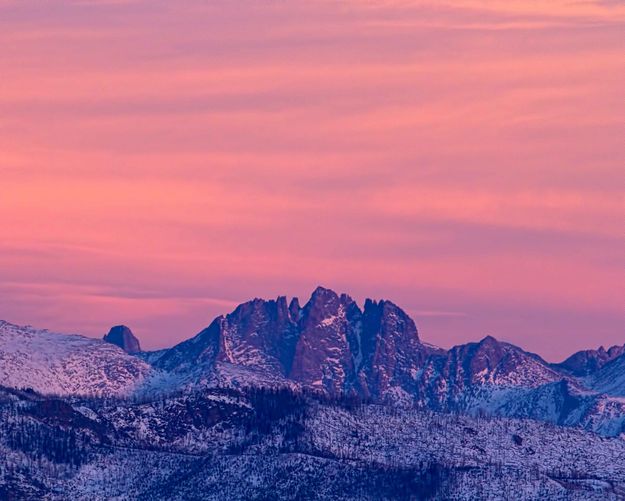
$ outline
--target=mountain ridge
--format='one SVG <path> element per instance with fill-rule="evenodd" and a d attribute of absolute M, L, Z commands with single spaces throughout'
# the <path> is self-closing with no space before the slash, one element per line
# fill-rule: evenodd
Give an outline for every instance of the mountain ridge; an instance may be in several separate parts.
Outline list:
<path fill-rule="evenodd" d="M 538 355 L 488 335 L 479 341 L 457 345 L 445 350 L 422 342 L 415 323 L 405 311 L 391 301 L 366 299 L 362 308 L 347 294 L 338 294 L 330 289 L 318 286 L 305 304 L 283 296 L 268 300 L 257 298 L 238 305 L 232 312 L 217 317 L 196 335 L 169 348 L 152 352 L 134 352 L 130 328 L 116 327 L 110 331 L 117 333 L 113 364 L 136 366 L 136 374 L 111 369 L 111 381 L 106 380 L 74 390 L 72 386 L 61 387 L 61 393 L 100 393 L 125 395 L 215 386 L 245 387 L 308 388 L 336 397 L 354 397 L 393 405 L 422 407 L 445 412 L 482 413 L 543 420 L 570 425 L 580 425 L 611 435 L 623 432 L 625 384 L 625 357 L 617 348 L 580 351 L 560 364 L 549 364 Z M 68 378 L 62 356 L 56 361 L 46 360 L 61 376 L 46 373 L 52 380 Z M 5 378 L 15 385 L 30 386 L 27 376 Z M 36 389 L 46 392 L 46 382 L 35 381 Z M 92 363 L 85 356 L 80 362 L 87 367 Z M 108 383 L 115 391 L 104 388 Z"/>

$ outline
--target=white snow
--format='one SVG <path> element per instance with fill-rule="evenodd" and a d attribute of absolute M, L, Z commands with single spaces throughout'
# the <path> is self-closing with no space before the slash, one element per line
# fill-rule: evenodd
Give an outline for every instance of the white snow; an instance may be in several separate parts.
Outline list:
<path fill-rule="evenodd" d="M 19 326 L 0 320 L 0 385 L 17 388 L 30 388 L 43 394 L 109 396 L 114 395 L 129 395 L 154 375 L 154 370 L 145 362 L 126 353 L 120 348 L 106 342 L 77 335 L 60 334 L 27 326 Z"/>

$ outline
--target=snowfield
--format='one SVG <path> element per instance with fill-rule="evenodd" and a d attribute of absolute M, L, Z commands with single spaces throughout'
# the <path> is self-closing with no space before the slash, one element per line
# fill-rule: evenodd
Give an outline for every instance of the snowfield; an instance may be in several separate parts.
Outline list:
<path fill-rule="evenodd" d="M 159 441 L 148 439 L 158 450 L 146 451 L 142 446 L 103 450 L 90 462 L 79 469 L 72 478 L 61 483 L 57 499 L 106 499 L 117 496 L 123 499 L 254 499 L 270 497 L 281 499 L 396 499 L 428 497 L 434 499 L 619 499 L 625 496 L 625 441 L 605 438 L 588 432 L 531 421 L 496 418 L 476 418 L 374 405 L 345 406 L 313 400 L 293 406 L 293 412 L 283 412 L 268 422 L 259 411 L 250 421 L 229 415 L 217 424 L 207 424 L 210 430 L 200 427 L 183 442 L 176 438 L 169 442 L 161 432 Z M 253 412 L 255 406 L 242 394 L 224 403 L 235 414 Z M 153 406 L 152 419 L 171 411 Z M 288 398 L 284 394 L 278 401 L 289 408 Z"/>

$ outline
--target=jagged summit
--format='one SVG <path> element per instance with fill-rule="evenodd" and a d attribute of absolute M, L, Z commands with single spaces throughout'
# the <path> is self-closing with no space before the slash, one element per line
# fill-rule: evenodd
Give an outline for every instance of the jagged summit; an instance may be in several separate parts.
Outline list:
<path fill-rule="evenodd" d="M 480 346 L 481 345 L 486 345 L 495 346 L 501 343 L 500 342 L 500 341 L 495 338 L 495 337 L 491 335 L 487 335 L 479 341 Z"/>
<path fill-rule="evenodd" d="M 331 289 L 318 286 L 303 307 L 295 297 L 289 303 L 283 295 L 274 300 L 254 299 L 238 306 L 232 313 L 218 318 L 206 329 L 193 338 L 173 347 L 153 362 L 159 367 L 171 371 L 208 370 L 216 364 L 225 364 L 265 371 L 273 376 L 324 390 L 332 394 L 353 393 L 379 398 L 390 388 L 400 387 L 413 392 L 415 384 L 414 375 L 427 357 L 434 350 L 421 344 L 415 323 L 401 308 L 389 301 L 366 299 L 363 310 L 348 294 L 338 294 Z"/>
<path fill-rule="evenodd" d="M 132 354 L 140 352 L 141 350 L 139 341 L 129 328 L 124 325 L 119 325 L 111 328 L 109 332 L 103 338 L 104 341 L 118 346 L 128 353 Z"/>
<path fill-rule="evenodd" d="M 239 305 L 231 314 L 219 318 L 195 337 L 172 348 L 154 362 L 159 368 L 176 372 L 194 370 L 208 371 L 222 363 L 270 373 L 274 378 L 324 390 L 332 394 L 355 394 L 378 400 L 427 401 L 437 408 L 450 409 L 459 407 L 458 397 L 465 389 L 486 386 L 500 388 L 525 387 L 530 388 L 558 381 L 564 377 L 538 356 L 488 335 L 480 341 L 457 346 L 448 351 L 422 343 L 415 323 L 405 311 L 391 301 L 366 299 L 362 309 L 351 297 L 321 286 L 316 288 L 302 307 L 297 299 L 289 301 L 283 295 L 274 300 L 255 299 Z"/>

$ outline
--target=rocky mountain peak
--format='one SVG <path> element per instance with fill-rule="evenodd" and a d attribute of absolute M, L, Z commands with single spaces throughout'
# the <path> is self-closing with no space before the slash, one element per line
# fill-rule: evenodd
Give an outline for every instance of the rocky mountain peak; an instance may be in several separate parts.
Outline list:
<path fill-rule="evenodd" d="M 607 350 L 602 346 L 595 350 L 584 350 L 575 353 L 559 364 L 554 364 L 553 367 L 564 371 L 575 376 L 586 376 L 596 372 L 608 363 L 624 354 L 625 354 L 625 346 L 616 345 L 611 347 Z"/>
<path fill-rule="evenodd" d="M 337 293 L 330 289 L 319 286 L 313 292 L 308 302 L 303 308 L 315 308 L 324 310 L 327 308 L 332 308 L 339 303 L 340 299 Z"/>
<path fill-rule="evenodd" d="M 351 385 L 354 379 L 354 367 L 350 344 L 356 318 L 362 314 L 352 298 L 345 294 L 339 295 L 330 289 L 317 287 L 304 307 L 301 311 L 298 326 L 298 338 L 289 377 L 307 384 L 325 389 L 332 393 L 341 393 Z"/>
<path fill-rule="evenodd" d="M 497 339 L 492 336 L 488 335 L 476 344 L 473 345 L 474 353 L 470 360 L 471 360 L 470 368 L 473 374 L 483 373 L 485 371 L 492 371 L 501 361 L 508 352 L 504 343 L 500 343 Z"/>
<path fill-rule="evenodd" d="M 141 351 L 139 340 L 136 337 L 128 327 L 124 325 L 119 325 L 111 328 L 109 332 L 103 338 L 104 341 L 118 346 L 128 353 L 137 353 Z"/>
<path fill-rule="evenodd" d="M 420 342 L 415 322 L 400 308 L 391 301 L 366 299 L 361 321 L 360 344 L 361 350 L 359 356 L 362 361 L 358 364 L 362 368 L 358 376 L 360 384 L 365 394 L 372 396 L 380 396 L 384 394 L 392 387 L 400 387 L 408 391 L 414 391 L 415 375 L 422 366 L 427 356 L 427 350 Z"/>
<path fill-rule="evenodd" d="M 291 318 L 295 321 L 299 320 L 300 310 L 301 312 L 301 307 L 299 301 L 297 297 L 293 297 L 290 302 L 288 307 Z"/>
<path fill-rule="evenodd" d="M 363 311 L 348 294 L 339 294 L 325 287 L 317 287 L 303 308 L 295 297 L 289 303 L 283 295 L 274 300 L 255 299 L 241 305 L 192 339 L 178 345 L 159 357 L 157 365 L 168 370 L 195 366 L 199 360 L 205 361 L 202 366 L 211 367 L 217 362 L 261 370 L 273 377 L 289 379 L 336 394 L 353 392 L 378 397 L 392 387 L 404 387 L 411 392 L 414 388 L 415 375 L 430 352 L 420 341 L 415 323 L 401 308 L 389 301 L 367 299 Z"/>

